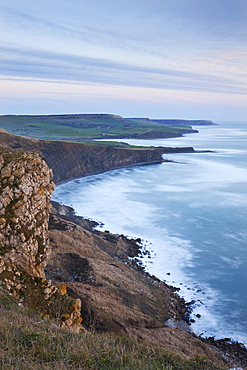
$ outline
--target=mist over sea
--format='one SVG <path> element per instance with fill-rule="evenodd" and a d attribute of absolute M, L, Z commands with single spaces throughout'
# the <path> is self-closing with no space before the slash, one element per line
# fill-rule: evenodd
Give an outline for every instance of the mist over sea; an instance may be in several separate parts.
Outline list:
<path fill-rule="evenodd" d="M 147 140 L 123 140 L 132 144 L 163 146 L 193 146 L 196 150 L 207 149 L 215 152 L 209 153 L 171 154 L 162 156 L 172 162 L 110 171 L 103 174 L 95 175 L 72 181 L 57 187 L 52 199 L 73 207 L 78 214 L 104 223 L 103 228 L 115 233 L 142 238 L 143 246 L 151 253 L 140 260 L 148 271 L 170 284 L 180 288 L 179 294 L 188 301 L 195 300 L 192 317 L 195 321 L 191 328 L 197 333 L 206 336 L 215 336 L 216 339 L 228 337 L 247 345 L 247 123 L 230 123 L 217 126 L 197 126 L 199 134 L 189 134 L 182 138 Z"/>

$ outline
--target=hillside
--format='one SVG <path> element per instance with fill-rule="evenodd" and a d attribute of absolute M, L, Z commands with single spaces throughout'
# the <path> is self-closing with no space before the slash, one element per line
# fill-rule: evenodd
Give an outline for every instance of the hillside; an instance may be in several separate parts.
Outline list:
<path fill-rule="evenodd" d="M 176 120 L 170 124 L 165 123 L 165 120 L 156 120 L 137 118 L 139 119 L 129 119 L 114 115 L 106 114 L 67 114 L 63 115 L 39 115 L 33 116 L 25 115 L 20 116 L 10 115 L 0 116 L 0 126 L 10 132 L 16 134 L 43 139 L 54 140 L 63 140 L 77 142 L 84 142 L 93 139 L 134 138 L 138 139 L 145 138 L 165 138 L 182 136 L 185 133 L 192 133 L 197 131 L 192 129 L 190 125 L 190 121 L 186 121 Z"/>
<path fill-rule="evenodd" d="M 81 332 L 76 334 L 65 331 L 58 326 L 56 320 L 42 320 L 38 314 L 25 307 L 17 305 L 14 297 L 7 296 L 0 291 L 0 312 L 1 316 L 0 337 L 0 367 L 4 370 L 22 370 L 26 369 L 33 370 L 59 370 L 63 369 L 94 370 L 98 369 L 131 370 L 141 370 L 145 369 L 154 370 L 160 369 L 167 370 L 216 370 L 229 369 L 229 367 L 220 367 L 216 363 L 204 358 L 195 358 L 187 360 L 166 351 L 163 345 L 150 344 L 143 339 L 126 334 L 118 333 Z"/>

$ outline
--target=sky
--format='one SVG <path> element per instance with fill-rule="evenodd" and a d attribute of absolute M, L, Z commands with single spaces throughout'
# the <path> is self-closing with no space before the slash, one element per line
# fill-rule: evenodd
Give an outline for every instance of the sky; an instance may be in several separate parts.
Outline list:
<path fill-rule="evenodd" d="M 112 113 L 127 117 L 170 118 L 193 119 L 210 119 L 215 122 L 232 121 L 247 121 L 247 0 L 69 0 L 44 0 L 40 1 L 26 0 L 0 0 L 1 47 L 0 80 L 0 114 Z"/>

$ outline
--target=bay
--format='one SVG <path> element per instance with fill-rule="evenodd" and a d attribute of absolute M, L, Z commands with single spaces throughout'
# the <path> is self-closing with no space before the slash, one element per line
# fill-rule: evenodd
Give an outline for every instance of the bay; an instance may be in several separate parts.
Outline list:
<path fill-rule="evenodd" d="M 218 338 L 228 337 L 247 345 L 247 196 L 247 125 L 243 123 L 229 123 L 216 126 L 196 127 L 200 133 L 187 135 L 181 138 L 149 140 L 124 140 L 131 144 L 160 146 L 193 146 L 196 150 L 207 149 L 214 151 L 210 153 L 167 154 L 162 156 L 173 162 L 116 170 L 71 181 L 57 187 L 53 196 L 54 200 L 73 207 L 78 214 L 104 223 L 103 228 L 115 233 L 142 238 L 143 248 L 149 251 L 151 255 L 144 256 L 141 260 L 147 271 L 170 284 L 180 288 L 179 294 L 188 301 L 195 300 L 194 308 L 191 316 L 195 321 L 191 327 L 196 334 Z"/>

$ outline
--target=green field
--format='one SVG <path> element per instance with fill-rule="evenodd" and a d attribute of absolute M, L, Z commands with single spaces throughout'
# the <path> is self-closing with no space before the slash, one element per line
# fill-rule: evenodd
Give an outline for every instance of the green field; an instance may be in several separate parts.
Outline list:
<path fill-rule="evenodd" d="M 180 136 L 184 133 L 193 132 L 192 127 L 179 124 L 170 126 L 163 123 L 161 124 L 148 119 L 129 119 L 107 114 L 70 114 L 66 115 L 57 115 L 35 116 L 24 115 L 20 116 L 14 115 L 8 115 L 0 116 L 0 127 L 11 133 L 36 138 L 50 140 L 63 140 L 75 142 L 89 142 L 87 140 L 117 138 L 142 138 L 151 134 L 152 138 L 159 137 Z M 123 146 L 125 144 L 119 144 Z"/>

